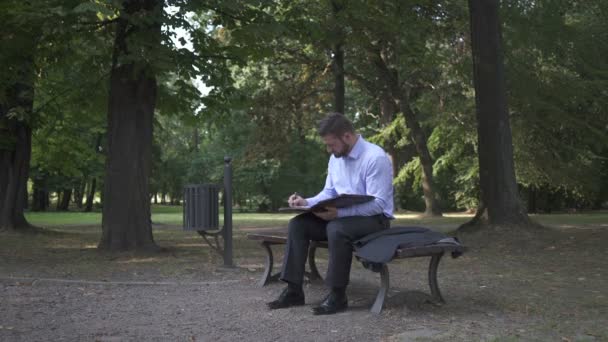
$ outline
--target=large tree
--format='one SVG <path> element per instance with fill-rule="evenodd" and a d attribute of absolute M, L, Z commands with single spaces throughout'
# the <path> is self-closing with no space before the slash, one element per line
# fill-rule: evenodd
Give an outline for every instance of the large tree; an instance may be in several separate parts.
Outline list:
<path fill-rule="evenodd" d="M 221 90 L 231 81 L 224 61 L 239 57 L 239 48 L 219 45 L 216 35 L 222 35 L 213 28 L 221 27 L 225 34 L 237 24 L 253 22 L 257 14 L 264 13 L 251 6 L 238 6 L 234 2 L 206 3 L 178 0 L 124 0 L 112 22 L 116 23 L 108 105 L 107 157 L 103 199 L 102 236 L 98 248 L 113 250 L 134 249 L 157 250 L 152 234 L 150 215 L 150 181 L 153 141 L 153 118 L 155 111 L 192 117 L 202 102 L 208 110 L 216 107 L 222 95 Z M 199 76 L 212 91 L 201 101 L 201 95 L 191 81 Z M 183 32 L 183 36 L 175 38 L 177 30 Z"/>
<path fill-rule="evenodd" d="M 153 116 L 156 103 L 157 87 L 155 71 L 149 60 L 159 48 L 161 41 L 161 24 L 163 5 L 162 0 L 124 0 L 116 28 L 110 84 L 110 89 L 108 110 L 107 153 L 103 211 L 102 216 L 102 236 L 98 248 L 112 250 L 137 249 L 154 250 L 158 248 L 153 239 L 150 216 L 149 181 L 151 160 Z"/>
<path fill-rule="evenodd" d="M 32 122 L 34 94 L 35 64 L 35 53 L 40 31 L 38 15 L 30 14 L 33 9 L 33 5 L 16 1 L 7 1 L 0 4 L 0 18 L 4 24 L 0 27 L 0 63 L 2 67 L 2 75 L 0 81 L 0 230 L 20 230 L 31 228 L 24 216 L 24 211 L 27 201 L 27 185 L 31 152 Z"/>
<path fill-rule="evenodd" d="M 33 80 L 34 76 L 33 55 L 23 56 L 24 61 L 15 68 L 19 69 L 20 80 L 15 80 L 5 91 L 6 99 L 0 102 L 0 222 L 0 230 L 22 230 L 30 227 L 24 216 L 24 211 L 27 201 L 27 184 L 31 151 L 31 143 L 32 129 L 30 123 L 33 105 Z"/>
<path fill-rule="evenodd" d="M 400 112 L 405 120 L 399 120 L 407 126 L 402 130 L 407 131 L 407 139 L 413 146 L 419 158 L 422 188 L 425 204 L 425 216 L 441 216 L 441 210 L 433 178 L 433 159 L 427 145 L 427 136 L 421 123 L 420 114 L 415 105 L 420 93 L 428 88 L 427 84 L 434 82 L 433 76 L 437 68 L 435 48 L 430 45 L 434 38 L 431 33 L 438 10 L 432 6 L 425 8 L 413 2 L 389 1 L 374 6 L 362 1 L 357 3 L 352 2 L 347 22 L 352 26 L 353 37 L 350 49 L 352 62 L 346 68 L 349 76 L 367 91 L 379 104 L 380 121 L 385 131 L 394 130 L 392 124 Z M 393 158 L 393 164 L 397 163 L 404 151 L 396 146 L 395 136 L 386 141 L 386 148 Z"/>
<path fill-rule="evenodd" d="M 499 10 L 500 2 L 496 0 L 469 0 L 473 65 L 477 123 L 481 202 L 481 207 L 472 222 L 476 222 L 480 217 L 485 216 L 489 224 L 524 224 L 530 222 L 518 196 L 514 168 L 512 139 L 507 102 L 507 97 L 502 47 L 501 24 L 499 17 Z"/>

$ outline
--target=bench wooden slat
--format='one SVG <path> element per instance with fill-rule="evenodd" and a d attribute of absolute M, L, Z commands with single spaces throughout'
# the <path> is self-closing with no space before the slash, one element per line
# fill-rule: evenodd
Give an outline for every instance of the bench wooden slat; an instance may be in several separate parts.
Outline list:
<path fill-rule="evenodd" d="M 399 249 L 396 252 L 394 258 L 405 258 L 421 256 L 433 256 L 431 255 L 447 252 L 463 252 L 466 250 L 463 246 L 445 243 L 439 243 L 435 244 L 424 246 Z"/>
<path fill-rule="evenodd" d="M 281 235 L 281 231 L 277 233 L 253 233 L 247 234 L 248 239 L 253 240 L 272 243 L 273 244 L 285 244 L 287 241 L 287 237 L 286 233 Z M 316 247 L 327 248 L 327 241 L 314 241 Z"/>
<path fill-rule="evenodd" d="M 265 241 L 275 243 L 286 243 L 287 239 L 286 234 L 285 235 L 281 235 L 276 233 L 269 234 L 265 233 L 249 233 L 251 234 L 247 234 L 248 239 L 252 240 Z"/>
<path fill-rule="evenodd" d="M 396 251 L 393 258 L 403 258 L 429 256 L 436 254 L 447 252 L 464 252 L 465 248 L 462 246 L 445 243 L 438 243 L 435 244 L 424 246 L 401 248 Z M 248 239 L 253 240 L 269 242 L 275 244 L 285 244 L 287 241 L 287 236 L 286 232 L 273 232 L 271 233 L 251 233 L 247 235 Z M 316 241 L 318 247 L 327 248 L 327 241 Z"/>

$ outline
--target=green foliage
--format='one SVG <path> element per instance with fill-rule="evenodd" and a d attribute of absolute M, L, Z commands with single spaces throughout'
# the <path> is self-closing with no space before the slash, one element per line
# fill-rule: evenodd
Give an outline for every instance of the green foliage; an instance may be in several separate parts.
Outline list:
<path fill-rule="evenodd" d="M 396 117 L 388 124 L 384 127 L 380 128 L 379 132 L 369 138 L 368 140 L 381 146 L 387 146 L 391 145 L 397 148 L 402 148 L 407 146 L 411 144 L 409 137 L 410 132 L 406 125 L 404 117 L 402 113 L 398 113 Z"/>
<path fill-rule="evenodd" d="M 543 197 L 551 198 L 545 210 L 584 206 L 599 205 L 606 197 L 600 194 L 607 175 L 602 167 L 606 154 L 608 118 L 606 108 L 606 61 L 598 56 L 607 51 L 606 26 L 606 6 L 597 0 L 582 6 L 576 3 L 561 1 L 542 1 L 533 3 L 505 3 L 503 9 L 505 49 L 517 179 L 524 196 L 534 189 Z M 473 92 L 471 88 L 468 37 L 459 35 L 458 30 L 447 35 L 434 36 L 444 40 L 434 52 L 444 56 L 433 61 L 439 61 L 441 76 L 433 82 L 433 91 L 422 93 L 416 102 L 419 112 L 432 114 L 426 124 L 434 128 L 429 138 L 429 148 L 436 159 L 434 174 L 444 208 L 470 208 L 477 205 L 478 191 L 478 176 Z M 418 195 L 415 173 L 416 161 L 414 165 L 405 169 L 398 179 L 398 188 L 407 185 L 399 191 L 401 197 L 408 190 Z M 448 26 L 457 29 L 462 22 L 458 13 L 463 11 L 452 7 L 446 16 L 458 19 Z"/>
<path fill-rule="evenodd" d="M 434 180 L 442 208 L 451 210 L 470 209 L 478 205 L 477 137 L 469 42 L 467 1 L 388 1 L 380 3 L 361 1 L 206 1 L 168 0 L 164 11 L 156 16 L 129 18 L 132 24 L 155 22 L 161 24 L 160 46 L 148 47 L 155 37 L 132 36 L 141 48 L 118 62 L 137 57 L 145 59 L 158 79 L 157 115 L 154 130 L 152 190 L 179 200 L 184 183 L 220 183 L 223 177 L 223 156 L 233 156 L 235 203 L 245 210 L 272 210 L 281 205 L 292 191 L 312 196 L 322 187 L 328 159 L 314 133 L 316 121 L 331 109 L 333 82 L 331 48 L 340 42 L 345 50 L 346 110 L 364 136 L 395 153 L 398 173 L 394 182 L 400 207 L 419 210 L 423 208 L 419 160 L 414 157 L 404 116 L 396 110 L 391 117 L 382 117 L 381 97 L 393 91 L 381 77 L 392 78 L 420 120 L 434 161 Z M 547 1 L 503 2 L 504 40 L 517 179 L 523 196 L 535 194 L 551 208 L 603 205 L 607 198 L 608 61 L 608 6 L 605 1 Z M 12 118 L 29 121 L 33 128 L 32 177 L 45 177 L 52 189 L 69 188 L 84 178 L 103 175 L 107 86 L 117 18 L 122 14 L 121 0 L 24 1 L 8 0 L 0 3 L 0 65 L 0 105 L 6 102 L 8 90 L 27 70 L 36 72 L 34 113 L 12 109 Z M 15 139 L 0 137 L 0 148 L 11 148 Z M 378 74 L 378 58 L 388 67 L 388 74 Z M 33 55 L 33 70 L 23 56 Z M 332 7 L 332 2 L 341 6 L 337 12 Z M 202 82 L 208 93 L 198 89 Z"/>
<path fill-rule="evenodd" d="M 592 1 L 583 6 L 576 2 L 554 1 L 545 1 L 524 9 L 515 6 L 507 7 L 505 11 L 506 25 L 506 47 L 507 65 L 512 76 L 509 83 L 517 174 L 520 183 L 526 187 L 544 188 L 551 192 L 564 193 L 566 197 L 579 197 L 578 203 L 597 201 L 599 185 L 603 176 L 601 164 L 606 155 L 608 118 L 606 90 L 608 86 L 607 62 L 598 55 L 608 53 L 607 19 L 608 13 L 606 5 L 600 1 Z"/>
<path fill-rule="evenodd" d="M 118 14 L 115 8 L 108 6 L 109 4 L 101 2 L 95 1 L 85 2 L 79 4 L 71 10 L 76 14 L 88 14 L 93 13 L 100 19 L 110 19 L 115 18 Z"/>
<path fill-rule="evenodd" d="M 103 171 L 102 137 L 105 133 L 106 81 L 110 64 L 110 41 L 95 24 L 99 19 L 96 11 L 85 11 L 86 6 L 82 7 L 75 2 L 65 3 L 56 8 L 57 18 L 50 18 L 57 23 L 63 22 L 66 27 L 49 28 L 39 42 L 36 51 L 36 63 L 38 71 L 35 83 L 34 120 L 30 123 L 34 126 L 32 148 L 31 175 L 32 179 L 44 179 L 49 191 L 57 191 L 79 187 L 82 181 L 91 177 L 100 177 Z M 69 31 L 68 26 L 79 29 Z"/>

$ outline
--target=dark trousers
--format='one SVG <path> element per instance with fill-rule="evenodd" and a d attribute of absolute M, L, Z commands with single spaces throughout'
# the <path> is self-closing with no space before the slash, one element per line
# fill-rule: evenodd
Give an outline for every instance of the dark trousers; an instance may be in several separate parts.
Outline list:
<path fill-rule="evenodd" d="M 344 287 L 348 285 L 352 260 L 353 242 L 369 234 L 389 228 L 389 221 L 383 214 L 372 216 L 358 216 L 339 218 L 329 221 L 321 219 L 311 213 L 303 213 L 290 220 L 288 227 L 288 239 L 283 260 L 281 280 L 296 284 L 302 284 L 310 241 L 328 241 L 329 263 L 325 281 L 328 287 Z"/>

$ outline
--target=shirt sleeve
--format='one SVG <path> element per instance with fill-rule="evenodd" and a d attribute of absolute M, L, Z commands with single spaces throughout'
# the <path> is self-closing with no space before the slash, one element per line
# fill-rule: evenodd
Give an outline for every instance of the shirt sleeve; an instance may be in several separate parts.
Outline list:
<path fill-rule="evenodd" d="M 306 198 L 309 208 L 315 205 L 321 201 L 333 198 L 337 196 L 337 193 L 334 186 L 331 176 L 331 158 L 328 164 L 328 170 L 325 185 L 322 191 L 315 196 L 310 198 Z"/>
<path fill-rule="evenodd" d="M 392 218 L 390 212 L 386 209 L 392 206 L 393 197 L 392 170 L 392 165 L 388 156 L 384 155 L 373 159 L 368 166 L 365 179 L 366 185 L 366 194 L 376 197 L 374 200 L 365 203 L 344 208 L 338 208 L 337 213 L 337 217 L 358 216 L 371 216 L 384 213 L 387 217 Z"/>

